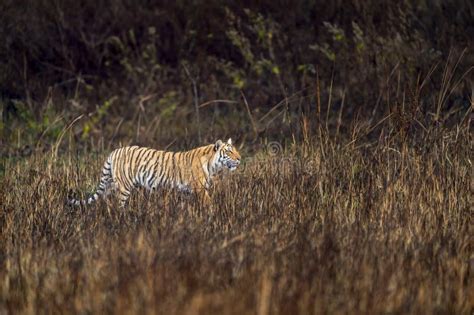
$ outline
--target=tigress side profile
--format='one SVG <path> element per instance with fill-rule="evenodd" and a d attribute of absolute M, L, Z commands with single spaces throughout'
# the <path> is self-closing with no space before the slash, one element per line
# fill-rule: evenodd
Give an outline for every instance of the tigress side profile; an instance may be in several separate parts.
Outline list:
<path fill-rule="evenodd" d="M 208 192 L 214 176 L 223 169 L 235 170 L 240 163 L 241 156 L 232 144 L 232 140 L 228 139 L 226 143 L 220 140 L 213 144 L 196 148 L 185 152 L 177 152 L 161 151 L 149 148 L 136 146 L 125 147 L 114 150 L 108 157 L 104 164 L 99 186 L 93 195 L 83 200 L 71 199 L 67 200 L 70 205 L 85 205 L 95 202 L 99 197 L 112 191 L 116 191 L 121 206 L 125 205 L 133 188 L 138 187 L 146 187 L 149 191 L 159 187 L 172 188 L 177 188 L 181 190 L 193 192 L 207 204 L 210 203 L 210 197 Z"/>

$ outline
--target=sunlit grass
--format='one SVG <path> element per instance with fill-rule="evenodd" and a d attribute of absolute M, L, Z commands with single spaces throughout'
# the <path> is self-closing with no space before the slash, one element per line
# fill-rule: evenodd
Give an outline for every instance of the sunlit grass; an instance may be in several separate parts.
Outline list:
<path fill-rule="evenodd" d="M 0 311 L 28 313 L 85 312 L 189 314 L 228 313 L 232 314 L 347 313 L 469 313 L 472 308 L 472 294 L 470 237 L 472 233 L 471 212 L 472 137 L 466 124 L 452 129 L 433 126 L 410 139 L 394 133 L 376 142 L 359 143 L 355 146 L 314 135 L 307 143 L 274 150 L 270 148 L 246 155 L 241 169 L 223 178 L 213 192 L 213 209 L 204 208 L 191 197 L 164 191 L 151 195 L 143 191 L 135 191 L 128 208 L 119 209 L 113 197 L 86 208 L 70 208 L 64 205 L 68 189 L 81 193 L 91 192 L 97 183 L 103 156 L 108 153 L 74 155 L 70 150 L 54 158 L 48 150 L 17 161 L 7 162 L 1 188 L 0 245 Z"/>

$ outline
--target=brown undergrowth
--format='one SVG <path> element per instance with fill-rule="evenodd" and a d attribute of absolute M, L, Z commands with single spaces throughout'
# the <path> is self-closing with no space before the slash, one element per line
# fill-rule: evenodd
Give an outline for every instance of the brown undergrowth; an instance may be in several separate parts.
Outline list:
<path fill-rule="evenodd" d="M 75 156 L 71 151 L 55 156 L 49 152 L 35 154 L 17 162 L 6 162 L 1 188 L 0 245 L 0 313 L 132 313 L 187 314 L 303 314 L 316 313 L 470 314 L 473 306 L 472 201 L 472 134 L 466 124 L 450 127 L 432 126 L 418 132 L 416 137 L 405 137 L 401 132 L 389 134 L 388 122 L 377 141 L 338 141 L 321 134 L 299 144 L 284 147 L 278 144 L 244 155 L 245 162 L 237 172 L 223 178 L 213 192 L 214 209 L 204 209 L 190 197 L 184 197 L 174 192 L 161 192 L 151 195 L 141 191 L 135 192 L 127 209 L 118 209 L 113 198 L 85 208 L 69 208 L 64 204 L 68 189 L 85 192 L 94 190 L 105 153 Z"/>

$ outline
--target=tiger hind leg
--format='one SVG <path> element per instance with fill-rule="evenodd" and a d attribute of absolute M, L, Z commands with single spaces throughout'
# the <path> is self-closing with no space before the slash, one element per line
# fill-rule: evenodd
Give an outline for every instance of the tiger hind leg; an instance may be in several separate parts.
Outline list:
<path fill-rule="evenodd" d="M 126 204 L 129 198 L 131 193 L 129 189 L 128 189 L 123 186 L 121 186 L 117 188 L 117 193 L 119 201 L 119 205 L 120 207 L 124 207 Z"/>

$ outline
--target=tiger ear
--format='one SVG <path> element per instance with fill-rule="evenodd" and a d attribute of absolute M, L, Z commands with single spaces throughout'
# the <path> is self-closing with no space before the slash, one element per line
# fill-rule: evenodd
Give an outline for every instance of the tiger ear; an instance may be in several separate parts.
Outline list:
<path fill-rule="evenodd" d="M 227 141 L 227 144 L 232 145 L 232 141 L 230 137 Z"/>
<path fill-rule="evenodd" d="M 218 140 L 217 141 L 214 146 L 214 151 L 217 151 L 223 144 L 223 143 L 220 139 Z"/>

